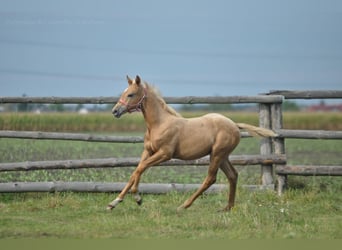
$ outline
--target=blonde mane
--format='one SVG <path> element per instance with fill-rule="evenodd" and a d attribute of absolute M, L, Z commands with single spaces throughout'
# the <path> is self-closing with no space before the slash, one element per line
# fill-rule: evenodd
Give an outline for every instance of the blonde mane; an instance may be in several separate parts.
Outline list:
<path fill-rule="evenodd" d="M 182 117 L 182 116 L 166 103 L 162 96 L 160 92 L 155 86 L 151 86 L 151 85 L 145 82 L 144 83 L 145 87 L 153 94 L 161 105 L 163 109 L 173 116 Z"/>

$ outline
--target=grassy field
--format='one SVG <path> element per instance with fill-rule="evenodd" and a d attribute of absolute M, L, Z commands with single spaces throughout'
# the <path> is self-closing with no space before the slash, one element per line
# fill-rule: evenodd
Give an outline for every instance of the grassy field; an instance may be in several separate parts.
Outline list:
<path fill-rule="evenodd" d="M 0 130 L 19 130 L 52 131 L 78 132 L 85 131 L 109 132 L 113 133 L 126 131 L 130 132 L 134 132 L 138 131 L 143 132 L 145 129 L 143 117 L 137 113 L 124 116 L 119 119 L 114 119 L 112 115 L 109 113 L 92 113 L 88 115 L 78 115 L 74 113 L 47 113 L 43 114 L 21 113 L 2 113 L 0 116 Z M 337 130 L 342 130 L 342 114 L 337 112 L 308 113 L 300 112 L 284 112 L 284 128 L 293 129 L 314 129 Z M 258 125 L 258 114 L 255 112 L 228 112 L 222 113 L 236 122 L 241 122 Z M 185 112 L 181 114 L 185 117 L 192 117 L 201 115 L 205 112 Z"/>
<path fill-rule="evenodd" d="M 105 211 L 105 206 L 116 194 L 74 193 L 68 192 L 54 193 L 0 194 L 0 238 L 110 238 L 139 239 L 143 238 L 182 239 L 231 239 L 276 238 L 333 239 L 342 239 L 342 183 L 340 177 L 289 177 L 290 188 L 282 197 L 278 197 L 274 191 L 252 192 L 241 187 L 246 184 L 259 184 L 260 166 L 237 167 L 240 172 L 236 206 L 231 213 L 218 213 L 217 210 L 224 207 L 226 202 L 226 192 L 205 195 L 197 200 L 191 208 L 178 214 L 175 209 L 191 194 L 187 193 L 171 193 L 164 195 L 143 195 L 144 203 L 139 208 L 129 194 L 123 203 L 109 213 Z M 142 149 L 142 144 L 89 143 L 85 142 L 25 140 L 13 139 L 0 139 L 1 162 L 74 159 L 139 156 Z M 0 182 L 15 181 L 101 181 L 126 182 L 133 168 L 122 169 L 89 169 L 60 171 L 0 172 Z M 337 140 L 286 140 L 286 150 L 290 164 L 310 164 L 341 165 L 341 154 L 342 142 Z M 149 170 L 143 175 L 142 182 L 191 183 L 200 183 L 206 174 L 206 167 L 156 167 Z M 73 117 L 69 114 L 63 115 L 58 114 L 47 117 L 64 127 L 58 127 L 57 131 L 88 131 L 118 133 L 119 128 L 104 129 L 107 125 L 101 124 L 103 115 Z M 243 140 L 233 154 L 259 154 L 259 141 L 253 137 Z M 330 122 L 335 120 L 334 130 L 341 125 L 341 115 L 335 114 L 331 117 L 319 113 L 322 122 L 318 129 L 327 129 Z M 24 130 L 44 130 L 42 125 L 37 126 L 37 120 L 31 121 L 31 126 L 23 127 L 28 121 L 23 121 L 24 114 L 18 114 L 18 126 Z M 17 129 L 12 127 L 13 117 L 0 116 L 2 129 Z M 136 119 L 141 119 L 134 115 L 127 118 L 133 127 L 127 130 L 139 129 L 135 134 L 142 134 L 140 125 L 136 125 Z M 289 114 L 284 119 L 289 125 L 303 118 L 296 114 Z M 76 119 L 89 119 L 87 127 L 75 127 L 67 122 L 65 117 L 74 124 L 87 123 Z M 226 183 L 225 177 L 220 173 L 217 183 Z M 311 116 L 306 123 L 312 126 L 317 126 Z M 253 123 L 240 116 L 237 121 Z M 40 124 L 49 124 L 39 115 Z M 8 128 L 3 124 L 11 124 Z M 299 125 L 304 128 L 309 125 Z M 45 128 L 50 128 L 52 123 Z"/>
<path fill-rule="evenodd" d="M 323 192 L 319 189 L 311 187 L 310 190 L 291 190 L 281 197 L 276 196 L 273 192 L 252 192 L 239 188 L 237 198 L 237 205 L 233 211 L 229 213 L 215 212 L 224 206 L 226 197 L 224 193 L 208 195 L 200 199 L 189 209 L 180 213 L 176 213 L 176 207 L 182 203 L 188 196 L 188 194 L 144 195 L 144 204 L 139 208 L 130 197 L 111 212 L 104 211 L 104 205 L 114 196 L 107 194 L 80 194 L 70 193 L 1 195 L 0 212 L 0 238 L 88 238 L 179 239 L 249 239 L 258 238 L 262 239 L 279 238 L 330 239 L 342 239 L 342 232 L 341 195 L 335 195 L 338 190 L 330 189 Z"/>

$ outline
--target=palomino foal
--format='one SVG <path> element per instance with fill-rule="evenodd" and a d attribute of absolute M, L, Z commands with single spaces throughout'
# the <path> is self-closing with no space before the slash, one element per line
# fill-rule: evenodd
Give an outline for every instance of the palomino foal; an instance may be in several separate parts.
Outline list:
<path fill-rule="evenodd" d="M 122 94 L 117 104 L 113 107 L 112 112 L 117 119 L 127 112 L 142 111 L 147 128 L 144 139 L 144 149 L 142 153 L 140 162 L 132 174 L 128 182 L 116 199 L 109 203 L 107 209 L 110 210 L 117 206 L 124 198 L 130 189 L 138 205 L 142 204 L 142 199 L 138 192 L 138 185 L 142 174 L 148 168 L 174 158 L 185 160 L 191 160 L 200 158 L 210 154 L 210 163 L 207 176 L 199 189 L 177 209 L 187 208 L 207 189 L 216 181 L 218 169 L 221 169 L 226 176 L 229 182 L 229 187 L 228 203 L 224 210 L 230 210 L 234 205 L 238 174 L 230 162 L 228 158 L 230 154 L 238 144 L 240 140 L 240 128 L 245 129 L 253 135 L 262 136 L 276 136 L 273 131 L 241 123 L 235 123 L 231 120 L 223 115 L 212 113 L 200 117 L 188 119 L 181 117 L 178 113 L 168 106 L 159 94 L 148 84 L 142 82 L 138 75 L 133 81 L 127 75 L 128 87 Z"/>

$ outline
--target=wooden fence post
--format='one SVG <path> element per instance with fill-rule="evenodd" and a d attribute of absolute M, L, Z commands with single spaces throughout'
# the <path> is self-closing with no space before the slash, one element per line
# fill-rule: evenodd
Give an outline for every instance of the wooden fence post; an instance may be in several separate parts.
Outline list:
<path fill-rule="evenodd" d="M 275 130 L 282 129 L 283 123 L 282 108 L 282 104 L 277 103 L 271 105 L 271 115 L 272 129 Z M 284 138 L 273 138 L 272 143 L 273 141 L 273 147 L 274 153 L 279 155 L 281 154 L 285 154 L 285 142 Z M 281 195 L 287 183 L 287 175 L 277 175 L 278 189 L 278 194 Z M 283 164 L 279 166 L 284 166 L 284 164 Z M 275 165 L 276 169 L 277 165 Z"/>
<path fill-rule="evenodd" d="M 269 104 L 260 103 L 259 106 L 259 126 L 264 128 L 271 129 L 271 109 Z M 273 180 L 273 173 L 272 164 L 264 164 L 266 165 L 261 165 L 262 185 L 270 185 L 274 183 Z M 261 155 L 267 155 L 272 154 L 272 143 L 270 138 L 262 138 L 260 144 L 260 151 Z"/>

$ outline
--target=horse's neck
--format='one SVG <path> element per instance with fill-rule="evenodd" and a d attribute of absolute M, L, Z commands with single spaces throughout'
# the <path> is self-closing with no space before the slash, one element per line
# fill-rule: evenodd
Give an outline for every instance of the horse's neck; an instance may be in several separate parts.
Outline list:
<path fill-rule="evenodd" d="M 151 129 L 156 126 L 160 125 L 161 122 L 165 121 L 166 117 L 170 115 L 167 111 L 163 108 L 161 103 L 152 91 L 150 89 L 147 94 L 144 105 L 143 112 L 144 118 L 148 128 Z"/>

